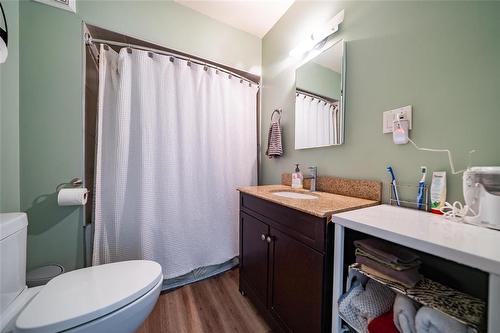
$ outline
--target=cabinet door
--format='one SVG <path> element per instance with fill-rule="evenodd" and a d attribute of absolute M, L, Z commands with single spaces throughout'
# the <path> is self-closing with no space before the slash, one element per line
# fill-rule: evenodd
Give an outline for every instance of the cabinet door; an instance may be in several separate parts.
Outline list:
<path fill-rule="evenodd" d="M 241 242 L 240 265 L 240 277 L 252 290 L 247 292 L 254 294 L 263 305 L 267 307 L 268 285 L 268 259 L 269 243 L 265 240 L 269 233 L 269 226 L 257 219 L 251 216 L 241 212 L 240 217 L 240 238 Z"/>
<path fill-rule="evenodd" d="M 271 238 L 270 285 L 270 308 L 273 314 L 291 331 L 296 333 L 305 332 L 312 333 L 321 331 L 322 309 L 322 289 L 323 255 L 315 250 L 273 228 L 271 228 Z"/>

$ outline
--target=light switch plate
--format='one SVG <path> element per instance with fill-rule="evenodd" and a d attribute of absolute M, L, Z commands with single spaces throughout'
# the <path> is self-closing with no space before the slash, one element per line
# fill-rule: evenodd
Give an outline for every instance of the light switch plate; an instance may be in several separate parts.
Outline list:
<path fill-rule="evenodd" d="M 412 127 L 412 107 L 413 106 L 410 105 L 403 107 L 383 112 L 383 133 L 392 133 L 393 131 L 393 122 L 397 114 L 401 113 L 402 111 L 405 115 L 405 118 L 408 119 L 409 124 L 409 128 L 411 131 Z"/>

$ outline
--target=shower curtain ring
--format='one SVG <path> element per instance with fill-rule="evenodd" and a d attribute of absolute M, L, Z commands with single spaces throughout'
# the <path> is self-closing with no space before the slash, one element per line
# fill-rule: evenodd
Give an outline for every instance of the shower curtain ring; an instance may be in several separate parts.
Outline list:
<path fill-rule="evenodd" d="M 85 32 L 84 37 L 84 39 L 87 45 L 89 45 L 93 44 L 92 36 L 89 34 L 91 33 Z"/>

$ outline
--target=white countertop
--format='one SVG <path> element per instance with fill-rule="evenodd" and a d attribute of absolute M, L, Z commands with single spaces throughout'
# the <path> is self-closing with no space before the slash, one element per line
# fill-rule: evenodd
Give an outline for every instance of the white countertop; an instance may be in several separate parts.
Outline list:
<path fill-rule="evenodd" d="M 409 247 L 427 253 L 431 254 L 491 273 L 500 275 L 500 231 L 493 230 L 448 220 L 439 215 L 416 210 L 387 205 L 381 205 L 333 215 L 333 222 L 342 226 Z"/>

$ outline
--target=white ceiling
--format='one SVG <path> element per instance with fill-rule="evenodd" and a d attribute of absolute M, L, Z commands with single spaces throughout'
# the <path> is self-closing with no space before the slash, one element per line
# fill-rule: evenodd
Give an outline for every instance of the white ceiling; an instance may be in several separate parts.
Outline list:
<path fill-rule="evenodd" d="M 174 0 L 178 3 L 208 16 L 218 21 L 222 22 L 240 30 L 245 31 L 260 38 L 264 36 L 281 17 L 292 4 L 295 0 L 233 0 L 229 1 L 213 0 Z"/>

